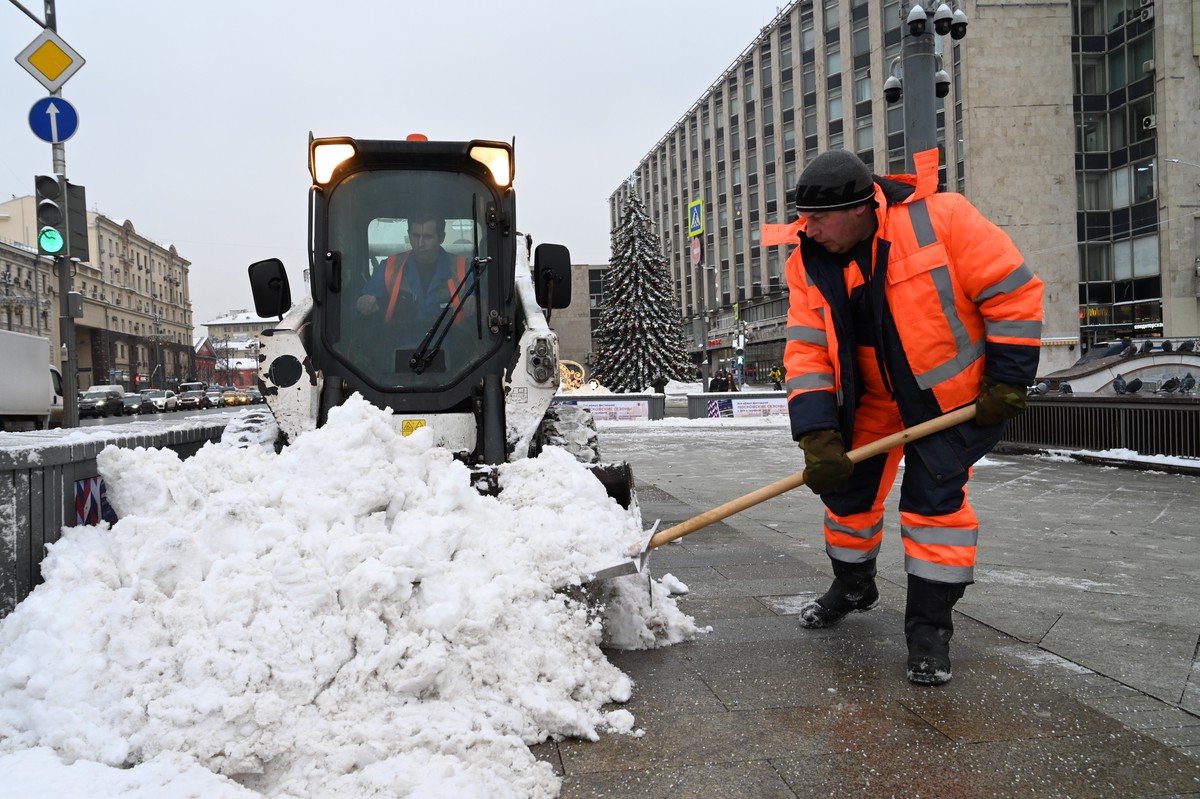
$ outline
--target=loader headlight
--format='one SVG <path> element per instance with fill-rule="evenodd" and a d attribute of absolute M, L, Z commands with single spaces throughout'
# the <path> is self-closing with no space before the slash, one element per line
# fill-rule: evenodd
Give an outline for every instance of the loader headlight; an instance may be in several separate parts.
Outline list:
<path fill-rule="evenodd" d="M 511 185 L 514 175 L 514 162 L 512 150 L 508 145 L 494 142 L 479 142 L 470 144 L 469 151 L 470 157 L 485 165 L 492 174 L 493 180 L 498 187 L 505 188 Z"/>
<path fill-rule="evenodd" d="M 323 185 L 329 181 L 337 167 L 346 160 L 355 156 L 357 152 L 351 140 L 343 139 L 318 139 L 313 141 L 310 146 L 310 174 L 316 184 Z"/>

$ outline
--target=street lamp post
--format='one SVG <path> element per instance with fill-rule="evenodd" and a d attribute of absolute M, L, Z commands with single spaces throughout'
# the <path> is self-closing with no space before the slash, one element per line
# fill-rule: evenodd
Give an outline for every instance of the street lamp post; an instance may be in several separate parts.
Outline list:
<path fill-rule="evenodd" d="M 150 377 L 151 386 L 157 388 L 163 388 L 161 384 L 156 386 L 154 383 L 154 376 L 162 366 L 162 342 L 163 338 L 161 324 L 161 316 L 157 314 L 153 315 L 154 323 L 154 332 L 151 338 L 155 346 L 155 361 L 156 365 Z"/>
<path fill-rule="evenodd" d="M 915 171 L 913 154 L 937 147 L 936 110 L 935 98 L 947 97 L 950 85 L 949 76 L 942 67 L 941 57 L 935 53 L 934 36 L 948 36 L 957 41 L 966 35 L 967 17 L 958 0 L 954 0 L 954 7 L 942 0 L 933 11 L 928 11 L 916 0 L 906 11 L 902 4 L 901 13 L 906 35 L 902 36 L 902 79 L 891 73 L 884 83 L 884 98 L 890 103 L 904 99 L 905 137 L 908 167 Z M 928 0 L 931 5 L 938 0 Z"/>
<path fill-rule="evenodd" d="M 717 272 L 717 267 L 705 264 L 698 265 L 702 279 L 702 289 L 701 293 L 702 301 L 699 314 L 701 337 L 701 370 L 702 388 L 707 389 L 710 377 L 709 350 L 709 340 L 711 316 L 715 308 L 714 302 L 715 287 L 713 292 L 709 292 L 709 274 Z"/>

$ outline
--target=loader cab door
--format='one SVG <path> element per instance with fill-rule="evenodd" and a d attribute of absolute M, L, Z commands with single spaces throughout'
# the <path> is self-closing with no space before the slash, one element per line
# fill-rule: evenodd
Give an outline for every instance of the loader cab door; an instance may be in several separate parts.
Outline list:
<path fill-rule="evenodd" d="M 325 263 L 315 264 L 314 300 L 324 305 L 320 337 L 337 364 L 329 372 L 340 374 L 352 387 L 400 411 L 406 407 L 443 408 L 464 401 L 475 378 L 498 353 L 504 338 L 488 318 L 500 305 L 501 234 L 487 220 L 495 218 L 498 199 L 475 175 L 434 169 L 361 171 L 344 178 L 318 208 L 326 222 L 315 227 L 314 251 Z"/>

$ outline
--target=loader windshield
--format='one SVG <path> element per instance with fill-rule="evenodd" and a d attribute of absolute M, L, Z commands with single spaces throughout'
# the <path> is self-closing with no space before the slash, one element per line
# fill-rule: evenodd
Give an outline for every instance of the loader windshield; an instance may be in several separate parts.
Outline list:
<path fill-rule="evenodd" d="M 488 188 L 471 175 L 439 171 L 384 171 L 358 173 L 342 182 L 330 198 L 328 216 L 328 248 L 340 258 L 341 290 L 328 298 L 337 308 L 338 324 L 326 332 L 330 344 L 344 362 L 380 389 L 434 390 L 454 383 L 497 346 L 487 325 L 495 268 L 486 220 L 493 197 Z"/>

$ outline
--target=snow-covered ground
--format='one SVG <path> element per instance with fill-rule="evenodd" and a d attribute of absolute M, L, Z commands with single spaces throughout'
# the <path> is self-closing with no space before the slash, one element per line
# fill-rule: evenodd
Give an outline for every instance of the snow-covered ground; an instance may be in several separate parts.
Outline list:
<path fill-rule="evenodd" d="M 603 655 L 601 644 L 632 649 L 668 645 L 701 633 L 670 596 L 687 589 L 672 577 L 651 585 L 633 575 L 575 589 L 594 570 L 619 563 L 646 539 L 639 514 L 616 506 L 596 480 L 561 449 L 504 467 L 500 495 L 483 497 L 470 485 L 468 472 L 421 433 L 400 438 L 380 412 L 357 398 L 332 413 L 326 427 L 304 436 L 282 452 L 209 445 L 183 462 L 172 451 L 107 448 L 98 461 L 120 521 L 111 527 L 71 528 L 48 554 L 42 583 L 0 626 L 0 797 L 231 797 L 554 796 L 560 781 L 527 747 L 550 737 L 638 734 L 633 715 L 612 705 L 628 700 L 634 687 Z"/>

